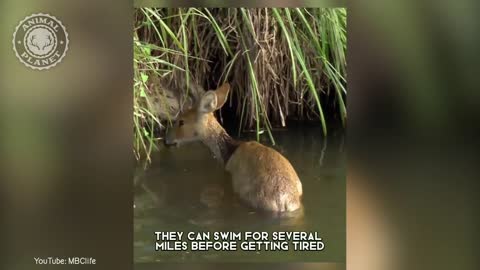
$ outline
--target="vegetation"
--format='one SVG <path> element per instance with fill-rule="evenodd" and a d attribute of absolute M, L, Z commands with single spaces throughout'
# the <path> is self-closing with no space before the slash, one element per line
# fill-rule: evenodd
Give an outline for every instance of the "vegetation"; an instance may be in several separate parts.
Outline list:
<path fill-rule="evenodd" d="M 134 149 L 137 159 L 143 156 L 148 159 L 155 146 L 154 129 L 166 126 L 179 109 L 189 103 L 189 96 L 196 85 L 212 90 L 227 80 L 233 87 L 228 104 L 239 120 L 239 131 L 253 129 L 259 138 L 264 131 L 275 144 L 271 131 L 273 126 L 285 126 L 287 118 L 318 120 L 322 126 L 324 135 L 327 134 L 326 108 L 334 108 L 335 117 L 344 124 L 346 119 L 346 8 L 329 8 L 321 9 L 299 8 L 285 9 L 273 8 L 251 9 L 240 8 L 218 9 L 194 8 L 140 8 L 135 11 L 134 45 L 134 138 Z"/>

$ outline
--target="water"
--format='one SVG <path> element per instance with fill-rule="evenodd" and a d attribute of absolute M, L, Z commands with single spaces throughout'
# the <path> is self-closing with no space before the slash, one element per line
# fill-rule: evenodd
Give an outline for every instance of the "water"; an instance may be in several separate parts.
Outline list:
<path fill-rule="evenodd" d="M 321 129 L 314 127 L 297 127 L 282 131 L 275 131 L 274 135 L 277 145 L 273 147 L 290 160 L 302 182 L 304 192 L 303 199 L 304 210 L 284 216 L 277 216 L 256 211 L 242 204 L 232 191 L 230 177 L 213 157 L 205 146 L 200 143 L 193 143 L 179 147 L 162 149 L 154 155 L 151 166 L 145 170 L 139 167 L 136 173 L 136 179 L 134 221 L 134 254 L 135 262 L 230 262 L 272 262 L 305 261 L 345 262 L 345 155 L 342 136 L 330 136 L 328 140 L 322 139 Z M 282 251 L 270 252 L 266 251 L 254 252 L 238 251 L 232 252 L 212 251 L 206 252 L 172 251 L 155 251 L 155 231 L 268 231 L 316 231 L 323 240 L 326 249 L 320 251 Z"/>

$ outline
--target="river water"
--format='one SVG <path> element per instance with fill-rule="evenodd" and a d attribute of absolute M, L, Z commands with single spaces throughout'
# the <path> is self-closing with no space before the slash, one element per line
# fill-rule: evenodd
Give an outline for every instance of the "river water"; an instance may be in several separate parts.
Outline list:
<path fill-rule="evenodd" d="M 344 136 L 333 134 L 326 139 L 322 136 L 320 127 L 298 126 L 273 132 L 277 144 L 273 147 L 289 159 L 301 179 L 303 187 L 303 210 L 280 216 L 257 211 L 246 206 L 232 192 L 230 176 L 214 158 L 207 148 L 200 143 L 192 143 L 178 147 L 162 148 L 152 156 L 152 164 L 145 170 L 141 165 L 136 169 L 135 178 L 134 213 L 134 258 L 136 263 L 147 262 L 297 262 L 301 261 L 322 262 L 345 262 L 345 236 L 346 216 L 345 211 L 346 187 Z M 317 232 L 318 237 L 322 238 L 324 249 L 320 251 L 213 251 L 204 252 L 194 251 L 155 251 L 155 232 L 171 232 L 177 232 L 242 232 L 249 231 L 253 232 L 296 231 Z M 244 140 L 254 139 L 254 136 L 248 135 L 239 139 Z M 270 145 L 265 134 L 262 143 Z"/>

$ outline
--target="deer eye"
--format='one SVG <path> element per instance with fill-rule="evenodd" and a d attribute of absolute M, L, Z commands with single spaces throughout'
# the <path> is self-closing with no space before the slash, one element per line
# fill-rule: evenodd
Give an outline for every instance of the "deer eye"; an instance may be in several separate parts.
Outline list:
<path fill-rule="evenodd" d="M 179 120 L 179 126 L 183 126 L 184 124 L 184 120 Z"/>

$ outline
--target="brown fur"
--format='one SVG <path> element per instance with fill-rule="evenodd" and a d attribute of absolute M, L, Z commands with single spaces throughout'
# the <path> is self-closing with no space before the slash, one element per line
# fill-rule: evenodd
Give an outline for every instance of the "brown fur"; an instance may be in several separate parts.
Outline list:
<path fill-rule="evenodd" d="M 165 143 L 180 143 L 190 141 L 200 140 L 208 146 L 217 159 L 223 163 L 226 169 L 232 176 L 233 189 L 239 196 L 243 200 L 254 208 L 278 212 L 293 211 L 301 207 L 302 185 L 293 167 L 287 159 L 273 149 L 256 142 L 241 142 L 233 140 L 218 122 L 212 112 L 222 107 L 225 102 L 230 86 L 224 83 L 218 90 L 206 92 L 196 107 L 180 115 L 175 127 L 168 132 Z"/>
<path fill-rule="evenodd" d="M 245 142 L 240 145 L 226 164 L 226 170 L 231 173 L 232 177 L 234 191 L 244 200 L 248 202 L 252 207 L 273 211 L 292 211 L 298 209 L 301 205 L 302 185 L 294 169 L 288 160 L 275 150 L 253 141 L 251 142 Z"/>

